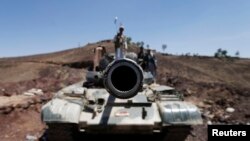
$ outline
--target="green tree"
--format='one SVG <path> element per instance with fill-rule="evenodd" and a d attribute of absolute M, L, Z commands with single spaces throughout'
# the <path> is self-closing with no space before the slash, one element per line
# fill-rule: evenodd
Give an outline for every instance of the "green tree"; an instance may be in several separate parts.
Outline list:
<path fill-rule="evenodd" d="M 141 47 L 145 46 L 144 45 L 144 42 L 142 40 L 141 42 Z"/>
<path fill-rule="evenodd" d="M 215 58 L 218 58 L 219 57 L 219 53 L 217 51 L 214 55 Z"/>
<path fill-rule="evenodd" d="M 167 47 L 167 45 L 165 44 L 163 44 L 162 47 L 163 52 L 165 52 L 165 51 Z"/>
<path fill-rule="evenodd" d="M 141 44 L 142 43 L 138 42 L 136 44 L 139 48 Z"/>
<path fill-rule="evenodd" d="M 219 58 L 223 58 L 230 57 L 227 55 L 228 51 L 226 50 L 222 50 L 224 49 L 219 48 L 215 54 L 214 53 L 214 57 Z"/>
<path fill-rule="evenodd" d="M 144 42 L 142 41 L 138 41 L 140 42 L 136 42 L 136 45 L 139 47 L 144 47 Z"/>
<path fill-rule="evenodd" d="M 238 50 L 235 54 L 236 57 L 240 57 L 240 54 Z"/>
<path fill-rule="evenodd" d="M 221 53 L 222 57 L 227 57 L 227 51 L 226 50 L 222 50 Z"/>
<path fill-rule="evenodd" d="M 126 40 L 127 40 L 127 44 L 130 45 L 132 41 L 132 38 L 131 37 L 127 37 Z"/>
<path fill-rule="evenodd" d="M 220 48 L 216 51 L 219 53 L 223 52 L 222 51 L 222 49 Z"/>

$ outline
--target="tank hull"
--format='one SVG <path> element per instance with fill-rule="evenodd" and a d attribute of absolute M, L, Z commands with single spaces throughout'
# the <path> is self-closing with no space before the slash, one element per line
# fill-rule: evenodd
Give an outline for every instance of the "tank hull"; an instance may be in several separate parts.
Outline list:
<path fill-rule="evenodd" d="M 63 89 L 56 93 L 55 97 L 45 105 L 42 108 L 42 120 L 47 124 L 73 124 L 77 126 L 78 131 L 89 133 L 96 133 L 100 132 L 105 133 L 147 133 L 160 132 L 167 128 L 175 126 L 186 126 L 202 124 L 202 118 L 199 109 L 194 105 L 190 103 L 182 101 L 181 98 L 174 94 L 169 94 L 173 92 L 173 88 L 159 85 L 155 86 L 150 85 L 144 86 L 143 90 L 139 92 L 135 97 L 128 99 L 122 99 L 116 98 L 108 93 L 105 88 L 85 88 L 81 86 L 83 82 L 79 82 Z"/>

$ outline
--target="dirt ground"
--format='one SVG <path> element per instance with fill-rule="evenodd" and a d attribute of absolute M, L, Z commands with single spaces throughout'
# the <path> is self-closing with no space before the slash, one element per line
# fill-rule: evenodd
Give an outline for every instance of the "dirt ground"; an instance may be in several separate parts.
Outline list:
<path fill-rule="evenodd" d="M 84 79 L 87 67 L 90 63 L 91 53 L 94 47 L 101 44 L 108 47 L 108 51 L 112 50 L 112 44 L 108 41 L 93 44 L 89 44 L 85 47 L 54 53 L 24 57 L 0 59 L 0 125 L 0 141 L 24 141 L 29 135 L 37 138 L 37 140 L 44 134 L 46 127 L 41 121 L 40 116 L 41 106 L 51 99 L 55 92 L 64 87 Z M 250 92 L 250 60 L 246 59 L 227 60 L 208 57 L 171 56 L 165 56 L 160 54 L 156 54 L 158 62 L 158 70 L 157 83 L 173 86 L 185 95 L 185 100 L 193 103 L 201 109 L 204 124 L 200 126 L 194 126 L 191 134 L 187 137 L 186 141 L 203 141 L 207 140 L 207 124 L 250 124 Z M 23 93 L 33 88 L 42 89 L 43 95 L 24 96 Z M 120 140 L 122 136 L 109 136 L 103 135 L 102 138 L 112 140 Z M 142 136 L 138 135 L 136 137 L 148 140 L 157 139 L 157 136 Z M 135 138 L 135 136 L 125 136 L 126 140 Z M 136 51 L 138 48 L 132 47 L 131 51 Z M 92 137 L 89 137 L 90 140 L 98 140 Z"/>

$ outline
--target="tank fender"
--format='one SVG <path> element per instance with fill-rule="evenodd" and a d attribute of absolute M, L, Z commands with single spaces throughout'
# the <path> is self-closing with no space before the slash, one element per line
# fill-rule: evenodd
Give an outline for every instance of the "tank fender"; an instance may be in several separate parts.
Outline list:
<path fill-rule="evenodd" d="M 169 102 L 171 101 L 167 101 L 165 102 L 157 103 L 160 110 L 160 115 L 162 116 L 163 124 L 166 125 L 198 125 L 202 124 L 202 121 L 201 114 L 198 108 L 194 105 L 190 103 L 181 101 L 177 101 Z"/>
<path fill-rule="evenodd" d="M 68 102 L 67 100 L 63 100 L 58 98 L 55 98 L 53 99 L 42 107 L 42 120 L 47 123 L 52 123 L 56 122 L 63 123 L 79 123 L 79 119 L 81 112 L 81 105 L 76 103 Z"/>

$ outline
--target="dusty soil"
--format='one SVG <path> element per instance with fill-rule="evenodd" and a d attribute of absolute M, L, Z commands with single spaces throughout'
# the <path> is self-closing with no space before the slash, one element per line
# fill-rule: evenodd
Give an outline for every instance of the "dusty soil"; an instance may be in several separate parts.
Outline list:
<path fill-rule="evenodd" d="M 25 140 L 26 136 L 26 135 L 41 136 L 44 131 L 45 124 L 44 126 L 42 122 L 41 123 L 40 115 L 40 111 L 41 105 L 39 104 L 35 104 L 37 105 L 32 105 L 28 108 L 27 109 L 17 108 L 15 110 L 8 114 L 3 114 L 0 116 L 1 124 L 0 129 L 1 133 L 0 136 L 1 140 L 6 141 L 21 141 Z"/>
<path fill-rule="evenodd" d="M 24 57 L 8 58 L 4 58 L 0 59 L 0 119 L 0 140 L 6 141 L 25 140 L 27 135 L 37 136 L 37 138 L 41 137 L 45 130 L 45 126 L 40 119 L 40 112 L 41 106 L 51 99 L 54 93 L 60 89 L 68 85 L 79 81 L 83 79 L 87 68 L 91 64 L 92 52 L 93 48 L 100 44 L 106 46 L 108 51 L 112 51 L 113 45 L 110 41 L 106 41 L 87 45 L 83 47 L 54 53 L 37 55 Z M 158 75 L 157 79 L 158 83 L 170 85 L 175 87 L 185 95 L 185 100 L 192 102 L 198 106 L 202 112 L 204 121 L 204 125 L 200 126 L 194 126 L 191 134 L 187 137 L 186 141 L 203 141 L 207 140 L 207 123 L 211 124 L 245 124 L 250 123 L 250 110 L 247 109 L 250 107 L 250 60 L 246 59 L 237 59 L 233 60 L 219 59 L 207 57 L 164 56 L 160 54 L 156 54 L 158 62 Z M 27 97 L 22 95 L 22 93 L 32 88 L 42 89 L 44 94 L 40 96 Z M 111 140 L 116 140 L 120 138 L 116 136 L 104 136 L 103 138 Z M 139 49 L 131 45 L 130 51 L 136 51 Z M 226 111 L 227 108 L 233 108 L 235 111 L 231 113 Z M 152 137 L 139 136 L 139 137 L 148 140 Z"/>

